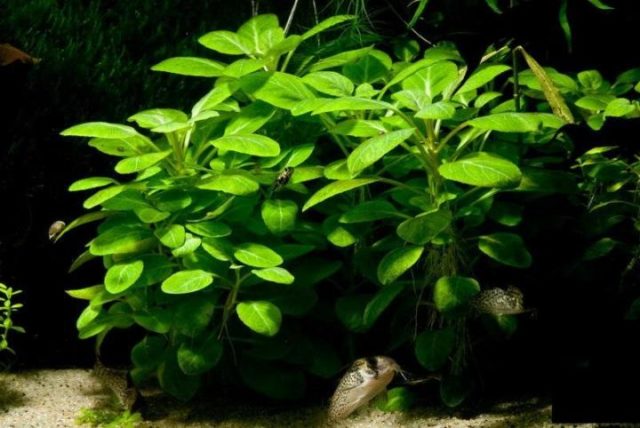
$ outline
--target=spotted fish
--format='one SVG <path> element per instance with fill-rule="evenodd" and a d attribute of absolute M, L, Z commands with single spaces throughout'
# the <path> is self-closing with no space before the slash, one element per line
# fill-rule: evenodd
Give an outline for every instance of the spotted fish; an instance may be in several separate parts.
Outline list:
<path fill-rule="evenodd" d="M 387 385 L 392 381 L 396 373 L 402 373 L 400 366 L 391 358 L 383 356 L 376 356 L 356 360 L 341 379 L 336 390 L 331 398 L 329 410 L 329 420 L 338 420 L 346 418 L 356 410 L 365 405 L 375 397 L 386 389 Z"/>
<path fill-rule="evenodd" d="M 99 379 L 103 386 L 109 389 L 116 397 L 124 409 L 128 410 L 132 410 L 138 398 L 138 391 L 130 382 L 126 370 L 118 370 L 104 366 L 100 359 L 96 359 L 96 361 L 93 372 L 95 376 Z"/>
<path fill-rule="evenodd" d="M 493 288 L 481 291 L 471 300 L 470 304 L 473 310 L 479 314 L 483 313 L 493 315 L 515 315 L 535 311 L 535 309 L 528 309 L 524 307 L 524 296 L 520 289 L 510 285 L 506 290 L 499 288 Z"/>

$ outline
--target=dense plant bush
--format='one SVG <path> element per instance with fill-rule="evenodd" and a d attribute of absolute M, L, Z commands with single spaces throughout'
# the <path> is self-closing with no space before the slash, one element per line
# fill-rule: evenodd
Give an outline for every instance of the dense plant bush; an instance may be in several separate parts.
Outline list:
<path fill-rule="evenodd" d="M 303 396 L 307 375 L 331 379 L 357 351 L 357 337 L 375 332 L 379 354 L 411 346 L 419 363 L 428 370 L 445 372 L 440 391 L 445 404 L 458 405 L 469 392 L 468 366 L 470 301 L 481 289 L 503 284 L 484 284 L 479 270 L 527 269 L 533 261 L 520 232 L 526 225 L 524 205 L 550 194 L 579 194 L 577 174 L 555 167 L 573 153 L 564 126 L 582 120 L 597 129 L 608 116 L 632 117 L 638 113 L 638 103 L 622 97 L 639 81 L 635 72 L 621 76 L 610 86 L 595 72 L 584 72 L 573 78 L 542 67 L 521 48 L 489 49 L 476 68 L 470 70 L 453 45 L 441 44 L 421 52 L 416 42 L 397 43 L 392 56 L 372 46 L 346 50 L 330 42 L 320 55 L 297 55 L 306 45 L 319 43 L 319 34 L 351 19 L 350 15 L 331 17 L 301 35 L 286 35 L 274 15 L 258 15 L 235 31 L 213 31 L 198 39 L 204 47 L 233 58 L 227 62 L 197 57 L 172 57 L 152 67 L 156 71 L 214 79 L 213 88 L 187 112 L 171 109 L 147 109 L 127 119 L 139 127 L 103 122 L 84 123 L 62 131 L 63 136 L 89 137 L 89 146 L 119 159 L 114 170 L 124 178 L 89 177 L 71 184 L 69 191 L 100 189 L 83 202 L 92 211 L 71 222 L 60 236 L 81 225 L 100 220 L 97 235 L 73 264 L 72 270 L 93 259 L 101 259 L 106 271 L 103 283 L 68 293 L 89 303 L 76 322 L 81 338 L 97 337 L 99 345 L 110 330 L 140 325 L 148 333 L 131 351 L 134 381 L 156 379 L 167 392 L 186 400 L 197 392 L 204 374 L 218 366 L 235 367 L 247 386 L 272 398 L 289 399 Z M 513 334 L 517 326 L 514 315 L 482 317 L 489 330 Z M 512 70 L 512 55 L 523 56 L 530 70 Z"/>

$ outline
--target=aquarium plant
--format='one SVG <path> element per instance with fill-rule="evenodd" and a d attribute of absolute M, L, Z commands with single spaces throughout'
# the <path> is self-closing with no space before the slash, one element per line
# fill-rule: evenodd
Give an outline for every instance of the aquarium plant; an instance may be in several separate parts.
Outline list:
<path fill-rule="evenodd" d="M 9 331 L 15 331 L 21 333 L 25 332 L 24 328 L 14 324 L 14 322 L 12 317 L 18 309 L 23 307 L 23 303 L 16 303 L 14 297 L 23 292 L 20 290 L 16 290 L 0 282 L 0 351 L 8 351 L 15 354 L 15 351 L 9 346 Z"/>
<path fill-rule="evenodd" d="M 533 259 L 521 232 L 526 225 L 524 206 L 551 194 L 576 194 L 580 191 L 575 172 L 555 167 L 573 152 L 564 128 L 583 120 L 595 129 L 608 117 L 637 115 L 637 103 L 621 98 L 639 80 L 628 76 L 609 86 L 596 87 L 594 72 L 579 74 L 577 80 L 542 66 L 522 47 L 494 46 L 470 68 L 453 45 L 443 43 L 421 51 L 414 41 L 396 44 L 393 55 L 372 45 L 352 48 L 338 38 L 322 39 L 323 33 L 351 20 L 351 16 L 332 16 L 301 35 L 287 35 L 275 15 L 257 15 L 234 32 L 220 29 L 201 36 L 198 43 L 212 51 L 211 57 L 173 57 L 151 67 L 154 71 L 210 79 L 212 88 L 187 111 L 168 108 L 153 108 L 129 116 L 130 125 L 102 122 L 83 123 L 64 130 L 61 135 L 88 138 L 88 146 L 114 158 L 117 177 L 88 177 L 71 184 L 69 191 L 93 191 L 82 206 L 90 211 L 71 222 L 58 238 L 81 225 L 98 221 L 97 233 L 71 267 L 101 262 L 105 269 L 104 282 L 67 293 L 88 303 L 77 322 L 80 338 L 96 338 L 99 346 L 110 331 L 140 325 L 147 334 L 131 351 L 133 379 L 138 383 L 155 378 L 168 393 L 186 400 L 197 392 L 205 374 L 221 366 L 237 369 L 238 376 L 252 389 L 275 399 L 294 399 L 303 396 L 307 377 L 332 378 L 356 355 L 358 339 L 374 333 L 381 353 L 409 347 L 425 370 L 445 372 L 439 392 L 446 405 L 460 404 L 471 388 L 468 372 L 470 302 L 481 289 L 503 284 L 484 284 L 477 268 L 495 271 L 528 269 Z M 486 320 L 489 328 L 511 335 L 518 324 L 514 315 L 495 315 Z M 598 108 L 591 101 L 597 88 Z"/>

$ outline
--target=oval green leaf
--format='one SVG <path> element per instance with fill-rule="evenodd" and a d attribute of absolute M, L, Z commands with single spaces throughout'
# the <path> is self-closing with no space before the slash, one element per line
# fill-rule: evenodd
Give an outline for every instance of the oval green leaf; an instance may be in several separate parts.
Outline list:
<path fill-rule="evenodd" d="M 106 289 L 109 293 L 116 294 L 120 293 L 128 289 L 136 282 L 143 272 L 144 264 L 141 260 L 131 261 L 131 262 L 115 264 L 109 268 L 105 276 L 104 283 Z"/>
<path fill-rule="evenodd" d="M 210 77 L 216 77 L 221 75 L 225 67 L 223 64 L 209 59 L 196 57 L 173 57 L 165 60 L 151 67 L 151 70 L 187 76 Z"/>
<path fill-rule="evenodd" d="M 409 246 L 392 250 L 384 256 L 378 266 L 377 273 L 378 280 L 384 285 L 390 284 L 417 263 L 423 253 L 424 247 L 420 246 Z"/>
<path fill-rule="evenodd" d="M 377 161 L 411 136 L 414 131 L 413 127 L 387 133 L 380 136 L 374 137 L 363 142 L 348 156 L 347 161 L 348 168 L 352 175 L 356 175 L 369 166 Z"/>
<path fill-rule="evenodd" d="M 451 212 L 447 210 L 441 210 L 433 212 L 419 215 L 404 221 L 397 227 L 396 231 L 399 237 L 408 242 L 413 244 L 420 245 L 426 244 L 434 238 L 441 232 L 448 228 L 452 220 Z"/>
<path fill-rule="evenodd" d="M 442 176 L 449 180 L 480 187 L 510 187 L 517 186 L 522 178 L 522 174 L 518 166 L 507 160 L 496 155 L 484 152 L 476 152 L 456 161 L 441 165 L 438 170 Z"/>
<path fill-rule="evenodd" d="M 415 352 L 416 358 L 420 364 L 428 370 L 433 371 L 437 371 L 445 364 L 455 345 L 455 334 L 453 329 L 449 328 L 439 330 L 425 331 L 416 337 Z"/>
<path fill-rule="evenodd" d="M 282 315 L 279 308 L 270 302 L 264 301 L 250 301 L 248 302 L 242 302 L 237 305 L 236 311 L 240 320 L 248 327 L 256 333 L 270 337 L 275 336 L 279 331 L 282 319 Z"/>
<path fill-rule="evenodd" d="M 183 294 L 192 293 L 203 289 L 209 286 L 213 281 L 213 276 L 211 273 L 200 270 L 187 270 L 174 273 L 170 277 L 163 281 L 161 288 L 164 293 L 171 294 Z"/>
<path fill-rule="evenodd" d="M 373 183 L 378 181 L 378 179 L 372 178 L 361 178 L 359 179 L 343 180 L 332 183 L 322 188 L 309 198 L 303 207 L 303 212 L 315 205 L 325 200 L 337 195 L 359 187 Z"/>
<path fill-rule="evenodd" d="M 235 134 L 231 135 L 227 135 L 212 141 L 209 143 L 222 150 L 226 150 L 261 157 L 273 157 L 280 154 L 280 147 L 278 143 L 272 139 L 263 135 L 251 134 Z"/>
<path fill-rule="evenodd" d="M 455 276 L 449 277 L 445 276 L 438 279 L 434 287 L 433 296 L 433 300 L 436 307 L 440 312 L 449 312 L 462 309 L 473 296 L 480 292 L 480 285 L 474 278 Z"/>
<path fill-rule="evenodd" d="M 292 284 L 295 279 L 291 273 L 285 269 L 280 267 L 274 267 L 270 268 L 260 269 L 255 269 L 251 271 L 254 275 L 267 281 L 282 284 Z"/>
<path fill-rule="evenodd" d="M 268 268 L 277 266 L 283 263 L 283 260 L 279 254 L 264 245 L 252 243 L 246 243 L 237 246 L 234 252 L 234 257 L 240 262 L 248 266 L 263 268 Z"/>
<path fill-rule="evenodd" d="M 532 258 L 520 236 L 512 233 L 502 233 L 480 236 L 478 244 L 478 249 L 491 258 L 503 264 L 518 268 L 528 268 L 532 262 Z"/>
<path fill-rule="evenodd" d="M 298 207 L 295 202 L 288 200 L 266 200 L 263 204 L 261 210 L 261 215 L 264 222 L 267 227 L 272 233 L 277 234 L 293 229 L 294 228 L 298 211 Z"/>

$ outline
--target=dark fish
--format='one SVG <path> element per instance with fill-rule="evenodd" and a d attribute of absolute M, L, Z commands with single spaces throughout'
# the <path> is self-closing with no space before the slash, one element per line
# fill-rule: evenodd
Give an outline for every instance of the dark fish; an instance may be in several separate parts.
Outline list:
<path fill-rule="evenodd" d="M 36 64 L 41 61 L 39 58 L 35 58 L 18 49 L 7 43 L 3 43 L 5 44 L 0 44 L 0 66 L 5 66 L 13 63 L 17 61 L 27 64 Z"/>
<path fill-rule="evenodd" d="M 273 187 L 273 191 L 278 191 L 287 184 L 290 180 L 294 172 L 294 167 L 285 167 L 278 175 L 275 180 Z"/>
<path fill-rule="evenodd" d="M 346 418 L 356 410 L 365 405 L 371 400 L 386 389 L 387 385 L 392 381 L 396 373 L 402 373 L 400 366 L 391 358 L 383 356 L 374 356 L 376 357 L 363 358 L 356 360 L 341 379 L 336 390 L 331 398 L 329 410 L 329 419 L 333 420 L 337 420 Z"/>
<path fill-rule="evenodd" d="M 66 227 L 66 223 L 62 221 L 58 220 L 51 224 L 50 228 L 49 226 L 48 236 L 51 241 L 54 241 L 62 232 L 65 228 Z"/>

